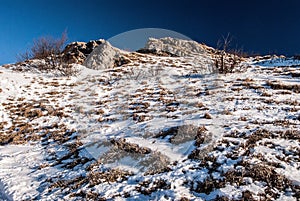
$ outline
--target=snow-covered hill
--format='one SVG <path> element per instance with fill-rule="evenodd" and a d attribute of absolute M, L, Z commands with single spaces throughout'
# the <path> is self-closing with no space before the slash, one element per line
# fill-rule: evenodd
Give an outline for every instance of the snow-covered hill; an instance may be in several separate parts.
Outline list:
<path fill-rule="evenodd" d="M 213 50 L 203 45 L 168 38 L 163 40 L 151 39 L 145 47 L 171 53 L 177 56 L 161 56 L 150 54 L 132 53 L 118 50 L 118 54 L 103 54 L 101 58 L 107 56 L 111 66 L 102 68 L 88 68 L 76 63 L 76 67 L 81 70 L 77 77 L 56 77 L 50 74 L 29 71 L 31 63 L 11 65 L 0 68 L 0 200 L 250 200 L 296 200 L 300 198 L 300 89 L 299 78 L 300 74 L 299 61 L 294 59 L 246 59 L 243 64 L 244 72 L 229 74 L 217 74 L 213 69 Z M 92 61 L 97 61 L 97 55 L 86 57 Z M 116 65 L 115 61 L 121 62 L 121 66 Z"/>

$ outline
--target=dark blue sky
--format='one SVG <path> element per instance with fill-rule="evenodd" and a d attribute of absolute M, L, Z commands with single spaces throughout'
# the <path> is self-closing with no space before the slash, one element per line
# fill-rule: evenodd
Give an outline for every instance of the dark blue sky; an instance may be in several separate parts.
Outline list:
<path fill-rule="evenodd" d="M 69 41 L 87 41 L 102 38 L 106 39 L 123 32 L 140 28 L 158 28 L 169 29 L 185 35 L 199 42 L 200 41 L 214 47 L 220 37 L 230 32 L 237 44 L 249 52 L 265 54 L 274 53 L 292 55 L 300 52 L 300 1 L 296 0 L 251 0 L 246 1 L 228 0 L 224 1 L 208 0 L 190 0 L 180 1 L 154 0 L 150 1 L 134 0 L 111 1 L 89 0 L 0 0 L 0 64 L 15 62 L 16 54 L 23 52 L 28 48 L 34 39 L 41 36 L 50 35 L 57 37 L 67 28 Z"/>

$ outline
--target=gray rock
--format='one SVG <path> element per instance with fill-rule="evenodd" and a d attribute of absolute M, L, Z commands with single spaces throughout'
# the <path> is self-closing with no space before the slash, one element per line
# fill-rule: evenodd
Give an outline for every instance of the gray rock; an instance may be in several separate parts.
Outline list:
<path fill-rule="evenodd" d="M 104 69 L 112 68 L 115 66 L 115 62 L 116 58 L 118 58 L 120 54 L 120 51 L 116 48 L 112 47 L 110 43 L 106 41 L 104 41 L 104 42 L 94 49 L 91 54 L 90 53 L 83 64 L 84 65 L 88 68 L 97 70 Z"/>
<path fill-rule="evenodd" d="M 185 40 L 168 37 L 165 38 L 156 39 L 154 38 L 149 38 L 149 39 L 144 49 L 152 50 L 153 51 L 154 50 L 159 53 L 160 52 L 167 52 L 173 55 L 175 55 L 181 57 L 188 57 L 205 54 L 213 50 L 210 48 L 204 45 L 200 44 L 195 41 L 189 40 Z"/>

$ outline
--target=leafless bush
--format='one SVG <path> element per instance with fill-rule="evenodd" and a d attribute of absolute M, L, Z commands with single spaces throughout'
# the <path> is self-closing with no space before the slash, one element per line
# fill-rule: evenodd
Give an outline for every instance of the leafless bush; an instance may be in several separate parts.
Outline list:
<path fill-rule="evenodd" d="M 63 55 L 59 54 L 52 54 L 52 55 L 44 59 L 45 61 L 45 65 L 39 70 L 42 70 L 48 72 L 52 72 L 57 73 L 63 76 L 75 76 L 79 73 L 79 69 L 76 68 L 73 64 L 69 62 L 64 60 Z"/>
<path fill-rule="evenodd" d="M 243 56 L 243 51 L 236 48 L 237 49 L 230 49 L 230 47 L 232 40 L 232 38 L 229 33 L 226 37 L 222 37 L 222 39 L 218 41 L 217 48 L 215 52 L 215 63 L 214 61 L 215 66 L 219 73 L 225 74 L 234 72 L 236 68 L 240 65 L 241 61 L 241 57 Z"/>
<path fill-rule="evenodd" d="M 37 39 L 33 41 L 31 48 L 24 53 L 19 55 L 17 59 L 20 61 L 25 61 L 34 59 L 38 59 L 44 61 L 44 62 L 34 66 L 41 72 L 55 72 L 63 76 L 72 76 L 78 74 L 78 70 L 69 62 L 64 60 L 62 52 L 64 46 L 67 40 L 67 33 L 68 32 L 64 31 L 60 38 L 55 38 L 51 36 L 44 36 Z"/>
<path fill-rule="evenodd" d="M 42 37 L 34 41 L 31 49 L 32 55 L 34 59 L 43 59 L 53 55 L 57 55 L 61 52 L 63 47 L 66 42 L 67 38 L 66 32 L 64 32 L 61 37 L 61 38 L 56 39 L 52 37 Z"/>
<path fill-rule="evenodd" d="M 67 40 L 67 33 L 68 32 L 64 31 L 61 36 L 60 38 L 55 38 L 51 36 L 43 36 L 39 38 L 34 40 L 32 45 L 31 48 L 24 53 L 18 55 L 18 60 L 23 61 L 33 59 L 45 59 L 52 56 L 52 55 L 56 55 L 60 54 Z"/>

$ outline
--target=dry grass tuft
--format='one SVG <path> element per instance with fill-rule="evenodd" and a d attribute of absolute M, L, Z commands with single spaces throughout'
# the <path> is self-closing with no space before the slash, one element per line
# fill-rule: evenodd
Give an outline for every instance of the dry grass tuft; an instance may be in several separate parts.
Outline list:
<path fill-rule="evenodd" d="M 111 183 L 116 182 L 121 182 L 127 179 L 128 177 L 128 176 L 132 175 L 131 173 L 117 168 L 115 169 L 111 169 L 103 172 L 93 171 L 87 175 L 87 180 L 89 183 L 89 184 L 91 187 L 105 182 Z"/>
<path fill-rule="evenodd" d="M 139 183 L 139 184 L 136 188 L 137 191 L 145 195 L 151 195 L 153 192 L 158 191 L 170 189 L 171 187 L 170 183 L 165 180 L 161 179 L 153 181 L 150 182 L 149 180 L 147 180 Z"/>
<path fill-rule="evenodd" d="M 140 147 L 139 145 L 131 143 L 125 142 L 127 141 L 123 138 L 119 138 L 121 139 L 112 139 L 110 142 L 120 150 L 122 150 L 130 153 L 147 154 L 151 153 L 151 149 L 143 147 Z"/>
<path fill-rule="evenodd" d="M 106 201 L 108 199 L 102 198 L 100 194 L 92 191 L 80 190 L 79 192 L 73 193 L 70 194 L 70 197 L 79 197 L 84 200 L 102 201 Z"/>
<path fill-rule="evenodd" d="M 276 90 L 288 90 L 292 91 L 296 93 L 300 93 L 300 85 L 296 84 L 288 84 L 276 81 L 268 81 L 265 83 L 273 89 Z"/>
<path fill-rule="evenodd" d="M 35 109 L 30 108 L 26 109 L 24 113 L 24 117 L 29 118 L 38 118 L 42 116 L 43 116 L 43 114 L 41 110 L 42 109 Z"/>
<path fill-rule="evenodd" d="M 196 126 L 188 124 L 189 125 L 185 125 L 173 127 L 167 129 L 159 132 L 159 133 L 154 136 L 156 138 L 165 138 L 168 136 L 170 136 L 169 141 L 170 143 L 175 144 L 179 144 L 184 143 L 188 141 L 195 140 L 196 146 L 197 146 L 202 143 L 203 143 L 205 136 L 206 138 L 206 134 L 207 128 L 206 130 L 205 126 Z"/>

